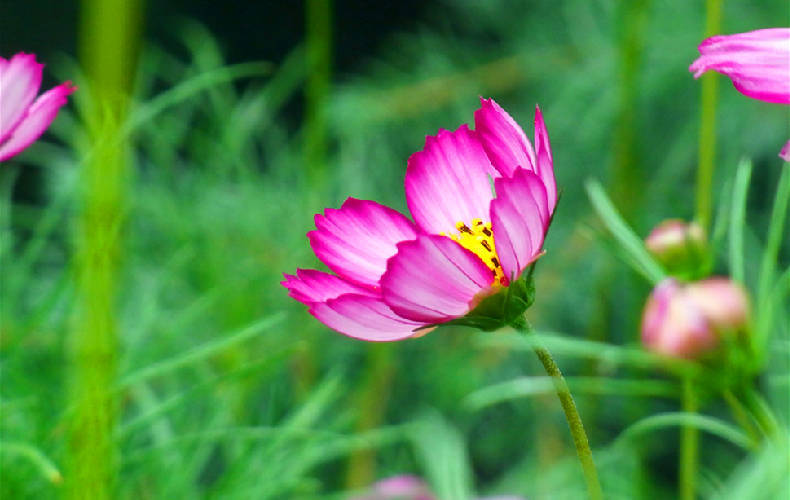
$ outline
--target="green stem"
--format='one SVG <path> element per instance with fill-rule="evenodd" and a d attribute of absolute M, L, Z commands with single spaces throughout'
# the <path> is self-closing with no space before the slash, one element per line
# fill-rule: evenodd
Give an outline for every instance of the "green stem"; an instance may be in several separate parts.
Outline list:
<path fill-rule="evenodd" d="M 531 341 L 533 349 L 543 366 L 546 372 L 551 378 L 565 415 L 585 478 L 589 497 L 594 500 L 602 499 L 603 495 L 588 439 L 580 416 L 565 379 L 547 348 L 541 345 L 534 337 Z M 511 326 L 526 335 L 533 333 L 533 329 L 525 318 L 521 318 L 521 320 Z"/>
<path fill-rule="evenodd" d="M 81 210 L 76 228 L 74 254 L 76 278 L 75 307 L 69 341 L 69 441 L 65 478 L 65 498 L 113 499 L 119 460 L 114 434 L 117 417 L 117 400 L 113 391 L 117 371 L 118 341 L 115 301 L 121 256 L 127 170 L 127 152 L 119 132 L 125 119 L 133 80 L 140 33 L 142 6 L 140 0 L 83 0 L 82 7 L 80 56 L 86 78 L 80 85 L 82 113 L 90 146 L 80 171 Z"/>
<path fill-rule="evenodd" d="M 331 0 L 308 0 L 306 4 L 306 52 L 308 73 L 305 90 L 305 98 L 304 151 L 308 185 L 313 190 L 321 188 L 325 179 L 327 148 L 327 103 L 330 85 L 332 36 L 331 21 Z"/>
<path fill-rule="evenodd" d="M 679 476 L 679 498 L 682 500 L 691 500 L 695 498 L 697 470 L 698 468 L 698 453 L 699 433 L 697 428 L 691 425 L 685 425 L 681 428 L 680 445 Z M 693 377 L 687 376 L 683 378 L 682 391 L 682 407 L 684 412 L 689 413 L 696 413 L 698 409 L 698 403 Z"/>
<path fill-rule="evenodd" d="M 718 81 L 718 75 L 711 73 L 701 76 L 701 99 L 699 145 L 696 199 L 696 219 L 706 232 L 710 226 L 712 207 L 712 193 L 713 175 L 715 163 L 716 131 L 716 116 Z M 721 29 L 721 6 L 722 0 L 706 0 L 706 36 L 711 36 L 719 33 Z"/>

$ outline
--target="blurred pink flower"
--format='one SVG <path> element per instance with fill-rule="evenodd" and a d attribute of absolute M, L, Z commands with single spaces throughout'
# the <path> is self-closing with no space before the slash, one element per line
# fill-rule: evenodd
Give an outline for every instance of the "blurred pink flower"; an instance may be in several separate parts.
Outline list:
<path fill-rule="evenodd" d="M 556 189 L 548 135 L 539 108 L 535 116 L 535 149 L 515 121 L 491 99 L 481 99 L 481 107 L 475 114 L 476 131 L 464 124 L 453 132 L 442 130 L 426 139 L 425 148 L 409 157 L 405 180 L 406 202 L 415 222 L 396 211 L 372 201 L 348 198 L 340 209 L 328 209 L 315 216 L 316 229 L 307 234 L 316 256 L 336 274 L 300 269 L 282 282 L 291 297 L 307 305 L 311 314 L 332 329 L 358 339 L 373 341 L 392 341 L 414 336 L 422 328 L 464 317 L 484 298 L 510 285 L 533 262 L 541 256 L 544 237 L 556 203 Z"/>
<path fill-rule="evenodd" d="M 438 500 L 438 499 L 423 480 L 416 476 L 410 475 L 401 475 L 380 480 L 373 485 L 369 494 L 358 497 L 354 497 L 354 500 Z M 502 495 L 498 496 L 478 497 L 477 500 L 524 500 L 523 497 L 511 495 Z"/>
<path fill-rule="evenodd" d="M 0 161 L 6 160 L 14 156 L 27 147 L 43 133 L 55 118 L 60 108 L 67 102 L 67 98 L 75 89 L 69 81 L 53 88 L 36 98 L 41 84 L 44 65 L 36 62 L 34 54 L 18 53 L 9 60 L 0 57 Z"/>
<path fill-rule="evenodd" d="M 729 77 L 738 91 L 747 96 L 772 103 L 790 104 L 790 28 L 772 28 L 730 35 L 719 35 L 708 38 L 699 45 L 700 57 L 692 63 L 689 70 L 693 72 L 695 79 L 711 69 Z"/>
<path fill-rule="evenodd" d="M 437 500 L 426 483 L 418 477 L 410 475 L 401 475 L 380 480 L 373 485 L 371 493 L 362 497 L 358 497 L 354 500 Z"/>
<path fill-rule="evenodd" d="M 727 278 L 712 278 L 684 285 L 672 278 L 667 278 L 655 287 L 646 304 L 642 319 L 642 341 L 647 349 L 668 356 L 693 359 L 716 348 L 723 334 L 744 328 L 748 319 L 748 300 L 742 288 Z"/>

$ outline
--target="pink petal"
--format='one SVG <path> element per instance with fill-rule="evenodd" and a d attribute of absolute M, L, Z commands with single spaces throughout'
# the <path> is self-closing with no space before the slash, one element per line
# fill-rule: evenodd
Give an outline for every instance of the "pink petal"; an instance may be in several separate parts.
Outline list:
<path fill-rule="evenodd" d="M 693 72 L 695 78 L 710 70 L 716 71 L 729 77 L 738 91 L 750 97 L 772 103 L 790 104 L 790 28 L 774 28 L 730 35 L 721 35 L 708 38 L 699 45 L 700 57 L 692 63 L 689 70 Z"/>
<path fill-rule="evenodd" d="M 376 296 L 373 291 L 354 284 L 337 276 L 317 270 L 306 270 L 298 269 L 296 276 L 284 274 L 285 280 L 280 283 L 289 290 L 289 296 L 309 306 L 314 302 L 323 302 L 337 297 L 344 294 L 352 293 L 361 295 Z"/>
<path fill-rule="evenodd" d="M 438 323 L 462 316 L 469 312 L 473 299 L 482 290 L 488 289 L 494 278 L 493 272 L 475 255 L 447 237 L 434 235 L 420 235 L 416 240 L 399 243 L 397 254 L 388 261 L 387 270 L 381 280 L 381 290 L 385 301 L 398 316 L 424 323 Z"/>
<path fill-rule="evenodd" d="M 463 125 L 454 132 L 440 130 L 437 136 L 428 136 L 423 150 L 415 153 L 409 158 L 405 181 L 405 188 L 407 204 L 418 226 L 429 234 L 457 233 L 456 224 L 461 221 L 470 224 L 473 218 L 487 219 L 488 207 L 493 196 L 489 178 L 499 177 L 499 173 L 493 168 L 476 135 L 467 125 Z"/>
<path fill-rule="evenodd" d="M 19 153 L 39 137 L 54 120 L 60 108 L 67 102 L 67 98 L 75 89 L 69 81 L 53 88 L 40 96 L 28 109 L 23 119 L 16 127 L 6 141 L 0 145 L 0 161 L 3 161 Z"/>
<path fill-rule="evenodd" d="M 43 65 L 36 62 L 34 54 L 18 53 L 12 57 L 10 61 L 3 60 L 4 64 L 0 65 L 0 145 L 6 139 L 23 118 L 26 111 L 35 97 L 41 84 Z"/>
<path fill-rule="evenodd" d="M 541 180 L 545 188 L 548 201 L 549 215 L 553 214 L 557 198 L 557 190 L 553 167 L 553 160 L 549 138 L 542 114 L 538 106 L 536 104 L 535 119 L 535 144 L 538 168 L 537 173 Z"/>
<path fill-rule="evenodd" d="M 491 204 L 491 217 L 495 246 L 505 277 L 511 280 L 518 277 L 526 267 L 541 255 L 542 247 L 550 216 L 545 187 L 539 178 L 533 173 L 519 168 L 512 177 L 496 179 L 495 186 L 497 197 Z"/>
<path fill-rule="evenodd" d="M 340 276 L 364 285 L 376 287 L 386 268 L 386 261 L 395 254 L 397 243 L 416 238 L 414 224 L 397 211 L 372 201 L 348 198 L 340 209 L 326 209 L 324 215 L 315 215 L 316 230 L 308 233 L 311 245 L 317 257 Z"/>
<path fill-rule="evenodd" d="M 790 162 L 790 140 L 788 140 L 788 142 L 784 145 L 779 154 L 779 157 L 783 159 L 784 161 L 789 162 Z"/>
<path fill-rule="evenodd" d="M 379 298 L 354 294 L 346 294 L 337 298 L 322 302 L 314 303 L 310 308 L 310 313 L 320 321 L 329 327 L 341 333 L 354 338 L 370 341 L 390 341 L 399 340 L 410 337 L 416 334 L 415 330 L 425 325 L 399 317 Z"/>
<path fill-rule="evenodd" d="M 522 129 L 509 114 L 492 99 L 481 99 L 481 106 L 474 114 L 476 131 L 485 151 L 494 167 L 504 176 L 510 176 L 518 168 L 524 168 L 536 173 L 536 158 L 531 144 Z"/>

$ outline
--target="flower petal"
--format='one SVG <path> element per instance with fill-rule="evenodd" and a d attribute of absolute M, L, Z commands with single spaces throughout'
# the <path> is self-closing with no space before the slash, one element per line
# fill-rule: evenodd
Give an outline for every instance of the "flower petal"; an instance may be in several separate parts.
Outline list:
<path fill-rule="evenodd" d="M 545 188 L 548 202 L 549 215 L 553 214 L 556 205 L 557 197 L 557 191 L 553 165 L 553 158 L 548 134 L 540 108 L 536 105 L 534 126 L 535 130 L 535 144 L 537 160 L 537 174 L 540 178 Z"/>
<path fill-rule="evenodd" d="M 417 334 L 416 330 L 425 324 L 412 321 L 400 317 L 396 314 L 379 298 L 354 294 L 346 294 L 324 302 L 314 303 L 310 308 L 310 313 L 327 326 L 341 333 L 354 338 L 370 341 L 390 341 L 399 340 L 413 336 Z"/>
<path fill-rule="evenodd" d="M 448 237 L 422 234 L 416 240 L 399 243 L 396 255 L 387 262 L 387 270 L 381 280 L 381 290 L 385 301 L 398 316 L 425 323 L 441 323 L 464 315 L 469 312 L 471 303 L 477 294 L 491 285 L 495 275 L 478 257 L 455 242 Z"/>
<path fill-rule="evenodd" d="M 495 245 L 505 277 L 511 280 L 518 277 L 524 269 L 541 255 L 542 247 L 550 216 L 545 187 L 541 180 L 533 173 L 523 169 L 518 169 L 511 178 L 496 179 L 495 186 L 497 197 L 491 204 L 491 219 Z"/>
<path fill-rule="evenodd" d="M 467 125 L 463 125 L 454 132 L 440 130 L 437 136 L 428 136 L 423 150 L 415 153 L 409 158 L 405 181 L 405 188 L 407 204 L 417 225 L 428 234 L 457 233 L 456 223 L 463 221 L 468 224 L 475 218 L 485 219 L 488 214 L 488 208 L 493 195 L 489 179 L 499 177 L 499 173 L 493 168 L 476 135 Z"/>
<path fill-rule="evenodd" d="M 790 162 L 790 140 L 788 140 L 788 141 L 783 147 L 780 151 L 779 156 L 781 158 L 786 162 Z"/>
<path fill-rule="evenodd" d="M 323 302 L 337 297 L 344 294 L 353 293 L 362 295 L 377 296 L 373 291 L 359 286 L 332 274 L 316 270 L 309 270 L 297 269 L 296 276 L 284 274 L 285 280 L 280 283 L 289 290 L 289 296 L 309 306 L 314 302 Z"/>
<path fill-rule="evenodd" d="M 315 218 L 316 230 L 308 233 L 311 245 L 317 257 L 340 276 L 364 285 L 376 287 L 386 268 L 386 262 L 396 251 L 396 243 L 416 238 L 416 233 L 413 223 L 397 211 L 372 201 L 348 198 L 340 209 L 326 209 L 324 215 L 317 214 Z"/>
<path fill-rule="evenodd" d="M 15 127 L 19 124 L 38 92 L 42 80 L 43 64 L 36 63 L 34 54 L 17 53 L 9 61 L 3 60 L 4 64 L 0 65 L 0 117 L 0 143 L 6 140 Z"/>
<path fill-rule="evenodd" d="M 42 95 L 29 107 L 25 116 L 12 132 L 5 142 L 0 145 L 0 161 L 3 161 L 19 153 L 39 137 L 54 120 L 60 108 L 67 102 L 67 98 L 75 89 L 69 81 L 51 89 Z"/>
<path fill-rule="evenodd" d="M 517 168 L 524 168 L 535 172 L 537 163 L 535 153 L 529 140 L 522 129 L 511 116 L 492 99 L 485 99 L 481 98 L 481 106 L 474 114 L 476 131 L 484 149 L 494 167 L 504 176 L 511 176 Z"/>
<path fill-rule="evenodd" d="M 790 28 L 773 28 L 729 35 L 721 35 L 708 38 L 701 43 L 698 48 L 701 55 L 689 68 L 696 78 L 711 69 L 729 77 L 738 91 L 749 97 L 773 103 L 790 104 L 790 48 Z"/>

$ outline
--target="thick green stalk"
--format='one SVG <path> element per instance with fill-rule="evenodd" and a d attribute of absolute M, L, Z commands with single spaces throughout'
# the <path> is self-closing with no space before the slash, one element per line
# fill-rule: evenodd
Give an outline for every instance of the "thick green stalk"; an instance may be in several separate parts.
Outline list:
<path fill-rule="evenodd" d="M 588 439 L 580 416 L 567 384 L 559 368 L 547 348 L 532 339 L 533 349 L 553 383 L 565 415 L 574 443 L 579 461 L 583 471 L 589 497 L 594 500 L 602 499 L 603 495 Z M 534 331 L 525 318 L 512 326 L 527 336 Z"/>
<path fill-rule="evenodd" d="M 331 0 L 308 0 L 306 4 L 306 54 L 308 71 L 305 92 L 304 157 L 309 189 L 320 189 L 325 181 L 327 145 L 327 102 L 330 84 L 332 35 L 331 24 Z"/>
<path fill-rule="evenodd" d="M 701 76 L 701 97 L 699 142 L 696 196 L 696 221 L 707 231 L 711 223 L 712 203 L 713 177 L 715 164 L 716 132 L 716 113 L 718 89 L 718 76 L 713 71 Z M 705 36 L 709 37 L 721 32 L 721 6 L 722 0 L 706 0 L 706 25 Z"/>
<path fill-rule="evenodd" d="M 691 500 L 695 498 L 698 463 L 698 454 L 699 432 L 696 427 L 689 425 L 684 425 L 681 429 L 680 454 L 679 467 L 679 498 L 682 500 Z M 690 375 L 683 378 L 682 397 L 682 407 L 684 412 L 689 413 L 696 413 L 698 409 L 698 403 L 693 379 Z"/>
<path fill-rule="evenodd" d="M 121 254 L 120 238 L 125 207 L 126 153 L 119 132 L 125 117 L 139 40 L 141 6 L 138 0 L 84 0 L 82 4 L 80 55 L 87 79 L 81 86 L 84 120 L 90 145 L 82 169 L 80 183 L 82 203 L 75 239 L 76 302 L 69 344 L 69 444 L 65 478 L 66 496 L 70 498 L 113 498 L 118 459 L 113 436 L 116 420 L 116 403 L 113 393 L 117 364 L 117 327 L 115 309 L 116 283 Z"/>

